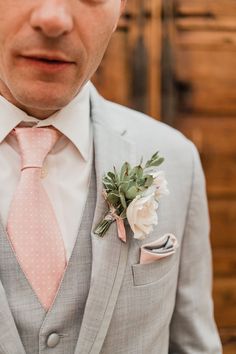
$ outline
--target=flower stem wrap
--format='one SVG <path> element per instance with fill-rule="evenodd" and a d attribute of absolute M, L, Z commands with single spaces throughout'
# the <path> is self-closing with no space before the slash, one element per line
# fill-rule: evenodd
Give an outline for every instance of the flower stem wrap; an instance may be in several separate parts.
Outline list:
<path fill-rule="evenodd" d="M 105 215 L 104 219 L 98 224 L 94 231 L 95 234 L 101 237 L 103 237 L 111 225 L 112 223 L 116 221 L 118 234 L 119 237 L 125 244 L 126 240 L 126 232 L 124 224 L 124 220 L 119 216 L 116 213 L 114 208 L 110 207 L 111 208 L 109 212 Z"/>
<path fill-rule="evenodd" d="M 115 220 L 115 219 L 111 212 L 108 212 L 104 218 L 97 226 L 94 231 L 95 234 L 101 237 L 103 237 L 108 230 L 111 225 Z"/>

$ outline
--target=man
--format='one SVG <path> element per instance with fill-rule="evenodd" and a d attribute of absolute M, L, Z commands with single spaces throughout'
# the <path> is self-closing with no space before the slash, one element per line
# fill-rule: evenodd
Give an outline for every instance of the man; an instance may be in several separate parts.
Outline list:
<path fill-rule="evenodd" d="M 148 354 L 217 354 L 222 352 L 213 317 L 211 294 L 211 262 L 208 235 L 208 223 L 203 174 L 195 148 L 178 132 L 141 114 L 103 100 L 88 81 L 98 67 L 125 4 L 125 0 L 42 0 L 30 1 L 0 0 L 0 193 L 0 211 L 2 222 L 0 237 L 0 354 L 69 353 L 74 354 Z M 120 242 L 114 222 L 103 238 L 94 234 L 94 229 L 106 211 L 107 206 L 102 194 L 102 176 L 114 166 L 118 169 L 126 160 L 131 164 L 137 164 L 142 157 L 147 160 L 157 149 L 165 159 L 163 166 L 171 195 L 161 200 L 158 212 L 159 223 L 148 237 L 148 242 L 159 240 L 166 233 L 174 234 L 180 246 L 173 255 L 147 264 L 140 264 L 140 247 L 147 242 L 134 239 L 130 228 L 126 226 L 128 242 Z"/>

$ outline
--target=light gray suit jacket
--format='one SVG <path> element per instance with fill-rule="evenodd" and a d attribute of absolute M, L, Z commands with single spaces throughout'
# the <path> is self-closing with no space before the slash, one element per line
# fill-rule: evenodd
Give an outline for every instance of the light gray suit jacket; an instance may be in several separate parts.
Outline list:
<path fill-rule="evenodd" d="M 95 162 L 97 186 L 97 199 L 91 232 L 92 248 L 92 260 L 91 283 L 77 344 L 75 354 L 220 354 L 221 347 L 214 321 L 211 293 L 211 257 L 208 233 L 209 228 L 204 179 L 198 155 L 194 146 L 178 132 L 144 115 L 104 100 L 92 87 L 91 98 L 91 108 L 94 132 Z M 131 230 L 127 227 L 128 241 L 125 245 L 117 237 L 116 225 L 114 223 L 104 237 L 100 238 L 93 233 L 93 229 L 104 214 L 107 207 L 102 195 L 102 176 L 114 166 L 118 168 L 126 161 L 136 165 L 143 156 L 145 162 L 157 149 L 165 159 L 162 168 L 165 172 L 170 192 L 169 196 L 162 199 L 158 211 L 159 222 L 150 236 L 143 242 L 133 239 Z M 172 233 L 177 237 L 180 246 L 174 255 L 150 264 L 139 265 L 140 248 L 143 243 L 154 241 L 166 233 Z M 10 352 L 10 339 L 14 344 L 13 348 L 19 348 L 18 353 L 23 354 L 24 352 L 6 301 L 4 290 L 0 282 L 0 348 L 7 348 L 6 352 Z"/>

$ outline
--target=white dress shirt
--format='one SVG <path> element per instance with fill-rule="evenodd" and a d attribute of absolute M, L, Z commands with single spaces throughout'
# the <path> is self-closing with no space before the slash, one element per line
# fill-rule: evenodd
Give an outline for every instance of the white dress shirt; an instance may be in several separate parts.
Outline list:
<path fill-rule="evenodd" d="M 21 164 L 17 140 L 13 135 L 9 135 L 12 129 L 19 125 L 42 127 L 51 125 L 58 129 L 63 135 L 59 139 L 51 151 L 46 158 L 42 171 L 42 182 L 48 194 L 53 206 L 61 231 L 64 242 L 67 258 L 68 261 L 74 246 L 87 196 L 91 170 L 93 151 L 92 125 L 90 121 L 90 108 L 89 91 L 90 83 L 87 83 L 78 95 L 65 107 L 48 118 L 43 120 L 39 120 L 26 114 L 25 112 L 16 107 L 0 96 L 0 214 L 3 225 L 6 229 L 10 204 L 20 178 L 20 168 Z"/>

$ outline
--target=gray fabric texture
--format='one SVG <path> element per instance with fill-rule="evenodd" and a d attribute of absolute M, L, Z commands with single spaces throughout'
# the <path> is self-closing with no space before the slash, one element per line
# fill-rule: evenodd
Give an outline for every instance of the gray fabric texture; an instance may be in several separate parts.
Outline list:
<path fill-rule="evenodd" d="M 84 216 L 84 225 L 79 234 L 79 239 L 84 232 L 90 240 L 92 257 L 85 245 L 78 245 L 78 257 L 74 257 L 73 269 L 66 274 L 63 292 L 58 294 L 55 304 L 55 308 L 44 323 L 42 335 L 59 323 L 60 333 L 65 334 L 72 330 L 72 345 L 69 338 L 62 337 L 66 344 L 64 351 L 43 348 L 38 353 L 78 354 L 221 354 L 222 350 L 214 320 L 211 292 L 212 288 L 211 257 L 209 238 L 209 225 L 204 178 L 198 154 L 193 144 L 177 131 L 142 114 L 104 100 L 92 88 L 91 93 L 91 114 L 93 123 L 96 181 L 96 204 L 95 209 L 87 207 Z M 157 149 L 166 160 L 160 168 L 165 171 L 170 192 L 170 196 L 162 198 L 158 211 L 159 222 L 147 239 L 143 241 L 135 240 L 128 225 L 126 226 L 128 239 L 126 244 L 118 240 L 116 227 L 114 223 L 104 237 L 100 238 L 93 233 L 95 226 L 108 209 L 102 194 L 102 178 L 105 172 L 112 170 L 114 165 L 118 170 L 126 160 L 132 164 L 139 164 L 141 158 L 148 160 Z M 28 327 L 34 326 L 33 319 L 38 315 L 43 322 L 44 315 L 21 275 L 16 272 L 17 281 L 13 289 L 6 286 L 6 277 L 0 292 L 0 354 L 25 354 L 10 312 L 14 312 L 14 306 L 2 308 L 7 303 L 5 292 L 11 297 L 20 297 L 17 301 L 21 309 L 22 317 L 30 299 L 32 317 Z M 173 233 L 179 241 L 179 248 L 175 254 L 151 264 L 139 264 L 140 248 L 144 243 L 155 241 L 166 233 Z M 1 274 L 17 268 L 12 257 L 4 256 L 0 266 Z M 79 247 L 84 247 L 92 259 L 90 275 L 81 275 L 77 268 L 84 272 L 89 269 L 83 266 L 85 260 Z M 84 309 L 77 309 L 77 313 L 71 313 L 80 290 L 82 292 L 79 298 Z M 84 277 L 84 290 L 77 288 L 80 277 Z M 17 329 L 22 337 L 23 317 L 22 323 Z M 78 317 L 83 313 L 82 323 Z M 76 335 L 78 340 L 74 350 Z M 72 318 L 74 328 L 70 327 Z M 89 289 L 86 287 L 91 278 Z M 91 194 L 95 195 L 95 186 Z M 15 291 L 18 295 L 9 294 Z M 24 345 L 28 339 L 23 339 Z M 7 343 L 11 337 L 11 344 Z M 35 342 L 32 347 L 37 348 Z"/>

